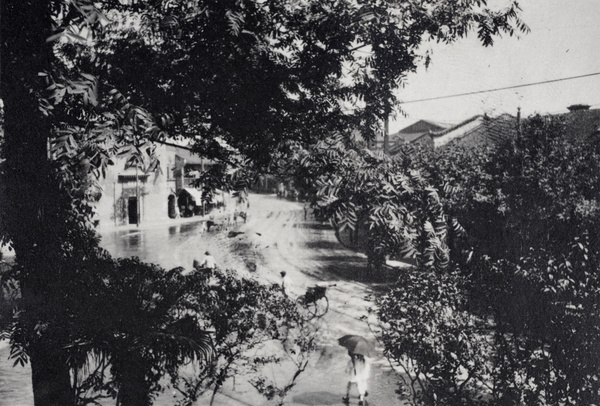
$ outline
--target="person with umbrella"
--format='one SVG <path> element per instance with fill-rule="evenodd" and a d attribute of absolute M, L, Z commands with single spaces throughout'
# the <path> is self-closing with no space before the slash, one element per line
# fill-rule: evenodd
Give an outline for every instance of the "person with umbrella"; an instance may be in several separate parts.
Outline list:
<path fill-rule="evenodd" d="M 349 377 L 347 385 L 346 395 L 342 399 L 348 405 L 350 396 L 350 391 L 353 384 L 356 384 L 359 397 L 358 406 L 363 405 L 367 394 L 367 383 L 370 373 L 370 366 L 366 358 L 371 355 L 372 349 L 368 341 L 364 337 L 353 335 L 348 335 L 339 339 L 338 343 L 348 349 L 348 353 L 351 358 L 346 367 L 346 372 Z"/>

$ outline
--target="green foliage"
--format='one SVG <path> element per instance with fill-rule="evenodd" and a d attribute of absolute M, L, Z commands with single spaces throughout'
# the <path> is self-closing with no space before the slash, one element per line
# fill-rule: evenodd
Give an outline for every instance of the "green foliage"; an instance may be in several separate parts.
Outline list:
<path fill-rule="evenodd" d="M 599 165 L 600 151 L 598 143 L 591 140 L 581 142 L 579 134 L 567 134 L 565 125 L 560 117 L 553 118 L 533 117 L 525 122 L 521 135 L 517 138 L 507 137 L 495 148 L 478 148 L 472 149 L 455 146 L 431 153 L 422 154 L 414 160 L 431 178 L 439 189 L 447 213 L 457 219 L 470 237 L 468 242 L 476 247 L 479 252 L 497 258 L 505 258 L 516 260 L 527 253 L 531 247 L 565 251 L 572 240 L 583 232 L 589 233 L 591 239 L 597 238 L 598 205 L 596 191 L 600 188 Z"/>
<path fill-rule="evenodd" d="M 169 375 L 171 384 L 182 394 L 181 404 L 190 404 L 209 389 L 217 393 L 228 378 L 245 376 L 265 397 L 283 400 L 305 368 L 314 349 L 317 327 L 303 318 L 295 302 L 283 294 L 279 285 L 265 286 L 253 279 L 240 278 L 234 271 L 217 270 L 209 277 L 200 271 L 184 276 L 180 267 L 167 272 L 156 265 L 146 264 L 134 258 L 113 261 L 109 258 L 96 257 L 87 262 L 78 262 L 72 272 L 79 274 L 68 283 L 61 284 L 60 302 L 51 304 L 36 320 L 45 320 L 34 327 L 40 340 L 50 337 L 60 345 L 68 366 L 76 378 L 72 389 L 82 404 L 114 397 L 122 405 L 147 405 L 166 388 L 164 378 Z M 12 347 L 11 356 L 16 364 L 27 363 L 30 344 L 27 325 L 30 319 L 18 311 L 28 306 L 18 295 L 14 302 L 17 310 L 9 330 Z M 280 366 L 281 370 L 278 381 L 270 381 L 265 371 Z M 182 372 L 181 368 L 192 363 L 197 374 Z M 58 314 L 76 306 L 65 321 Z M 91 267 L 94 272 L 86 272 L 80 267 Z"/>
<path fill-rule="evenodd" d="M 506 8 L 496 11 L 479 1 L 471 0 L 461 2 L 438 0 L 423 5 L 420 1 L 375 3 L 347 1 L 208 1 L 192 2 L 183 0 L 144 3 L 145 9 L 138 14 L 110 13 L 111 23 L 104 26 L 93 49 L 80 58 L 82 68 L 106 79 L 136 104 L 145 106 L 156 116 L 173 116 L 173 133 L 198 140 L 199 150 L 220 156 L 229 158 L 232 153 L 213 144 L 218 137 L 252 160 L 253 164 L 264 169 L 274 155 L 286 152 L 286 141 L 313 142 L 326 134 L 359 130 L 366 139 L 371 139 L 378 130 L 380 122 L 396 109 L 397 100 L 394 91 L 408 72 L 415 70 L 419 59 L 417 48 L 426 40 L 455 41 L 473 28 L 485 46 L 491 44 L 494 35 L 528 31 L 518 16 L 519 8 L 517 2 L 509 2 Z"/>
<path fill-rule="evenodd" d="M 186 277 L 187 294 L 184 308 L 198 316 L 200 323 L 214 338 L 214 355 L 212 362 L 202 365 L 193 376 L 180 374 L 175 377 L 174 383 L 184 397 L 180 404 L 189 405 L 208 390 L 212 390 L 214 397 L 228 378 L 247 376 L 252 385 L 269 399 L 276 397 L 282 401 L 293 386 L 296 379 L 304 370 L 315 347 L 316 331 L 312 325 L 303 319 L 294 302 L 284 295 L 279 285 L 265 286 L 253 279 L 239 278 L 235 272 L 216 270 L 210 276 L 197 272 Z M 270 372 L 280 364 L 287 364 L 280 371 L 278 381 L 270 381 L 264 371 L 267 366 Z M 286 371 L 294 372 L 286 383 Z"/>
<path fill-rule="evenodd" d="M 444 273 L 409 270 L 392 290 L 378 302 L 386 355 L 404 369 L 409 379 L 408 389 L 415 404 L 520 404 L 535 405 L 558 404 L 598 404 L 600 389 L 598 373 L 600 340 L 598 313 L 600 279 L 597 272 L 600 252 L 597 247 L 598 212 L 595 193 L 598 189 L 598 144 L 592 139 L 567 133 L 561 118 L 533 117 L 526 122 L 518 138 L 509 138 L 493 149 L 451 147 L 436 153 L 404 156 L 411 164 L 424 170 L 439 187 L 445 210 L 462 225 L 468 238 L 461 243 L 472 244 L 476 251 L 472 262 Z M 454 241 L 453 248 L 460 247 L 459 241 Z"/>
<path fill-rule="evenodd" d="M 492 394 L 489 379 L 492 370 L 493 344 L 489 337 L 492 333 L 492 327 L 487 321 L 472 314 L 468 307 L 469 280 L 454 268 L 441 272 L 411 268 L 402 274 L 390 292 L 377 300 L 377 311 L 381 324 L 380 336 L 385 348 L 385 356 L 401 367 L 407 378 L 403 390 L 415 404 L 434 405 L 451 405 L 476 404 L 475 399 L 481 395 L 488 397 Z"/>
<path fill-rule="evenodd" d="M 598 305 L 600 297 L 600 281 L 597 274 L 599 251 L 586 235 L 572 240 L 567 254 L 560 255 L 550 252 L 532 250 L 529 254 L 514 264 L 504 261 L 484 263 L 473 277 L 482 291 L 476 296 L 481 308 L 489 309 L 497 323 L 496 327 L 499 351 L 504 356 L 502 369 L 499 377 L 503 379 L 502 390 L 508 395 L 516 393 L 526 404 L 596 404 L 600 399 L 600 386 L 598 373 L 600 341 L 600 326 L 598 318 Z M 508 380 L 511 374 L 521 377 L 517 382 Z"/>
<path fill-rule="evenodd" d="M 600 283 L 595 272 L 598 252 L 584 239 L 573 242 L 570 257 L 560 257 L 534 251 L 517 263 L 502 260 L 477 262 L 468 273 L 455 270 L 440 273 L 411 269 L 402 275 L 392 290 L 377 301 L 377 313 L 380 319 L 380 336 L 385 347 L 385 355 L 405 372 L 407 379 L 404 389 L 416 405 L 493 405 L 516 404 L 538 405 L 557 404 L 596 404 L 599 400 L 600 386 L 598 373 L 600 341 L 598 310 Z"/>
<path fill-rule="evenodd" d="M 413 258 L 424 267 L 444 268 L 448 263 L 448 251 L 446 245 L 447 227 L 442 205 L 436 191 L 422 174 L 405 161 L 376 155 L 367 150 L 359 150 L 346 146 L 342 138 L 338 137 L 319 142 L 310 151 L 299 156 L 299 177 L 311 172 L 316 176 L 317 204 L 320 212 L 331 220 L 338 233 L 350 229 L 358 236 L 358 229 L 362 228 L 366 237 L 364 247 L 371 263 L 379 269 L 387 257 L 400 258 Z"/>
<path fill-rule="evenodd" d="M 120 259 L 103 279 L 104 283 L 98 291 L 93 293 L 82 310 L 88 310 L 90 318 L 94 323 L 78 324 L 87 328 L 79 332 L 78 340 L 69 346 L 80 358 L 72 357 L 80 363 L 75 365 L 79 370 L 92 359 L 93 370 L 79 384 L 80 388 L 90 390 L 93 396 L 117 394 L 118 401 L 124 405 L 150 404 L 152 397 L 163 389 L 160 382 L 165 373 L 175 376 L 179 367 L 187 363 L 203 364 L 210 360 L 213 350 L 211 337 L 202 327 L 196 314 L 182 312 L 187 294 L 185 277 L 181 275 L 181 269 L 176 268 L 168 272 L 158 266 L 141 263 L 138 259 Z"/>

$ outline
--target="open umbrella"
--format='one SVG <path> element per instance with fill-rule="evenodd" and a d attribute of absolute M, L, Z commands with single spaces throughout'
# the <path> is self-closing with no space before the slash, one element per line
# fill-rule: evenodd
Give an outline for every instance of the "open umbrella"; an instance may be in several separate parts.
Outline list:
<path fill-rule="evenodd" d="M 357 335 L 346 335 L 338 339 L 338 344 L 346 348 L 350 353 L 363 355 L 364 356 L 370 357 L 373 352 L 373 349 L 371 345 L 364 337 Z"/>

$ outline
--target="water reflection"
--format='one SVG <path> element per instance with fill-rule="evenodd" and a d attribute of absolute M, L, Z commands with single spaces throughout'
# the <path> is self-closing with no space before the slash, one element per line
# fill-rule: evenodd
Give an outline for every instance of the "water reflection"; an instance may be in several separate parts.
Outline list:
<path fill-rule="evenodd" d="M 143 237 L 142 233 L 138 232 L 134 233 L 124 236 L 122 240 L 126 248 L 137 248 L 142 246 L 143 244 Z"/>
<path fill-rule="evenodd" d="M 182 224 L 180 227 L 180 234 L 185 234 L 195 230 L 199 227 L 200 223 L 196 222 L 197 223 L 192 223 Z"/>
<path fill-rule="evenodd" d="M 123 230 L 106 231 L 102 233 L 101 246 L 107 250 L 114 258 L 121 258 L 138 257 L 145 262 L 158 264 L 166 269 L 191 263 L 188 246 L 194 246 L 203 236 L 203 220 L 195 220 L 182 223 L 143 226 L 139 228 L 131 228 Z"/>

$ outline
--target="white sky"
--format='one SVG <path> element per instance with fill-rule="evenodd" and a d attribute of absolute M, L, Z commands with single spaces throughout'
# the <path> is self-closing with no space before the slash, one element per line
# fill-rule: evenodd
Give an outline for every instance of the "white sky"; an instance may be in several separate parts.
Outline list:
<path fill-rule="evenodd" d="M 485 48 L 478 42 L 475 32 L 451 45 L 428 43 L 421 49 L 433 51 L 432 62 L 428 69 L 420 67 L 416 73 L 408 75 L 405 87 L 399 91 L 400 99 L 406 101 L 471 92 L 600 72 L 600 0 L 520 0 L 523 19 L 532 32 L 522 35 L 520 39 L 508 37 L 498 38 L 492 47 Z M 420 119 L 428 119 L 438 121 L 459 122 L 475 115 L 486 113 L 492 117 L 506 112 L 515 115 L 519 106 L 524 117 L 537 113 L 559 113 L 567 111 L 566 107 L 573 104 L 590 104 L 594 108 L 600 108 L 600 75 L 584 78 L 514 89 L 460 97 L 406 104 L 401 106 L 408 117 L 400 117 L 390 123 L 390 132 L 394 132 Z"/>

